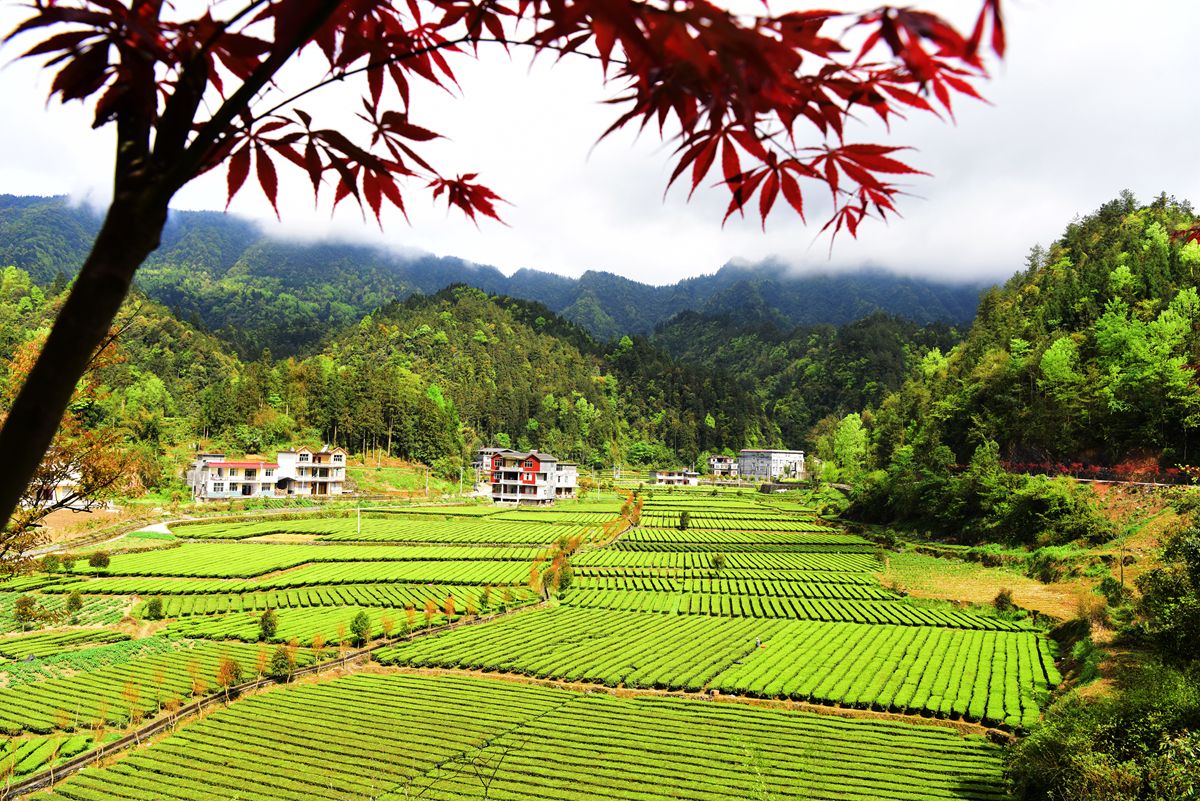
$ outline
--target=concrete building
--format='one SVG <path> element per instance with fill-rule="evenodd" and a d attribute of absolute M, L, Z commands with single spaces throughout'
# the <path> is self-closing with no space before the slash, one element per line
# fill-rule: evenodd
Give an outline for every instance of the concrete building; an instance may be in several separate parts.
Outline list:
<path fill-rule="evenodd" d="M 714 477 L 723 478 L 737 478 L 739 474 L 738 466 L 738 462 L 735 457 L 719 455 L 713 455 L 708 460 L 710 472 Z"/>
<path fill-rule="evenodd" d="M 341 447 L 316 451 L 306 448 L 278 453 L 278 488 L 281 495 L 339 495 L 345 491 L 347 452 Z"/>
<path fill-rule="evenodd" d="M 188 482 L 192 489 L 193 498 L 200 501 L 274 496 L 279 464 L 259 459 L 227 460 L 224 453 L 206 453 L 199 455 L 188 475 Z"/>
<path fill-rule="evenodd" d="M 554 456 L 536 451 L 525 452 L 508 449 L 490 448 L 480 452 L 480 459 L 490 460 L 490 467 L 483 480 L 491 485 L 493 501 L 499 503 L 527 503 L 548 504 L 559 498 L 575 498 L 577 483 L 577 466 L 571 463 L 561 462 Z"/>
<path fill-rule="evenodd" d="M 678 471 L 651 471 L 651 480 L 655 485 L 672 486 L 698 486 L 699 482 L 699 474 L 695 472 L 686 470 Z"/>
<path fill-rule="evenodd" d="M 783 477 L 794 478 L 805 478 L 805 455 L 803 451 L 764 449 L 744 449 L 739 452 L 738 461 L 738 470 L 740 477 L 750 479 L 773 480 Z"/>
<path fill-rule="evenodd" d="M 280 452 L 275 462 L 258 459 L 228 460 L 223 453 L 201 453 L 186 476 L 195 500 L 223 500 L 258 497 L 280 497 L 292 495 L 341 495 L 345 490 L 347 452 L 340 447 L 330 450 L 314 451 L 307 448 Z"/>

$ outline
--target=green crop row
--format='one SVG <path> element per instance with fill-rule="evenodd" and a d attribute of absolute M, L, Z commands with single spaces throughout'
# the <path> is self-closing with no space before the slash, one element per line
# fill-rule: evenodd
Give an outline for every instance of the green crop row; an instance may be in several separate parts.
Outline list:
<path fill-rule="evenodd" d="M 56 620 L 90 626 L 117 623 L 123 618 L 129 604 L 125 599 L 97 596 L 84 596 L 82 609 L 74 616 L 65 611 L 66 595 L 50 595 L 34 593 L 38 606 Z M 19 631 L 20 627 L 13 617 L 13 603 L 23 593 L 13 592 L 0 592 L 0 634 Z M 39 585 L 48 591 L 68 593 L 77 586 L 57 580 L 52 584 L 43 583 Z"/>
<path fill-rule="evenodd" d="M 290 570 L 254 579 L 165 578 L 143 577 L 102 577 L 79 582 L 48 587 L 47 592 L 64 593 L 76 589 L 86 593 L 116 595 L 169 595 L 207 593 L 236 594 L 339 584 L 406 583 L 519 585 L 528 582 L 530 566 L 519 562 L 439 562 L 364 562 L 307 564 Z"/>
<path fill-rule="evenodd" d="M 50 766 L 59 761 L 71 758 L 91 748 L 93 744 L 93 737 L 87 734 L 34 737 L 8 742 L 0 742 L 0 787 L 10 778 L 21 778 Z"/>
<path fill-rule="evenodd" d="M 894 600 L 898 595 L 872 583 L 839 583 L 832 581 L 800 581 L 694 578 L 683 579 L 657 576 L 593 576 L 589 574 L 577 577 L 571 587 L 578 590 L 632 590 L 674 593 L 678 592 L 790 598 L 885 600 Z"/>
<path fill-rule="evenodd" d="M 107 568 L 84 568 L 79 575 L 248 578 L 309 563 L 339 562 L 357 563 L 362 562 L 530 562 L 543 550 L 538 548 L 437 545 L 347 545 L 190 542 L 171 548 L 135 552 L 113 555 Z"/>
<path fill-rule="evenodd" d="M 669 613 L 683 615 L 702 615 L 727 617 L 773 618 L 871 624 L 889 624 L 905 626 L 931 626 L 998 631 L 1019 631 L 1027 627 L 1003 619 L 964 612 L 911 606 L 900 600 L 863 600 L 809 599 L 733 594 L 679 593 L 627 590 L 573 590 L 563 598 L 563 604 L 580 608 Z"/>
<path fill-rule="evenodd" d="M 725 515 L 696 512 L 689 512 L 688 530 L 703 530 L 726 531 L 732 530 L 770 532 L 804 532 L 808 533 L 827 532 L 833 533 L 834 529 L 817 524 L 810 519 L 798 517 Z M 681 514 L 673 512 L 643 512 L 638 524 L 651 528 L 679 529 L 681 523 Z"/>
<path fill-rule="evenodd" d="M 366 612 L 370 626 L 370 639 L 396 635 L 432 625 L 441 625 L 449 620 L 441 610 L 441 601 L 436 610 L 428 619 L 424 609 L 401 610 L 357 607 L 331 607 L 283 610 L 276 613 L 277 629 L 270 642 L 294 642 L 311 647 L 317 634 L 330 646 L 350 643 L 353 638 L 351 623 L 360 612 Z M 260 638 L 260 613 L 243 612 L 219 615 L 192 616 L 173 623 L 167 628 L 169 632 L 187 637 L 215 640 L 237 640 L 250 643 L 258 642 Z M 460 616 L 465 606 L 465 599 L 458 599 L 459 606 L 454 619 Z"/>
<path fill-rule="evenodd" d="M 262 646 L 237 643 L 190 642 L 184 647 L 133 658 L 121 664 L 103 666 L 67 677 L 52 678 L 15 687 L 0 687 L 0 730 L 13 735 L 22 731 L 41 733 L 101 725 L 128 725 L 132 716 L 152 714 L 170 700 L 185 700 L 192 695 L 209 693 L 217 689 L 217 668 L 222 657 L 228 656 L 240 664 L 244 676 L 254 677 Z M 302 649 L 296 655 L 298 665 L 311 664 L 312 655 Z"/>
<path fill-rule="evenodd" d="M 128 635 L 118 632 L 100 629 L 83 629 L 79 630 L 36 633 L 0 638 L 0 659 L 6 658 L 17 660 L 29 657 L 45 657 L 62 651 L 71 650 L 87 644 L 101 644 L 128 640 Z"/>
<path fill-rule="evenodd" d="M 742 801 L 747 798 L 933 801 L 943 799 L 1002 800 L 1001 749 L 978 738 L 964 738 L 948 730 L 673 699 L 624 699 L 462 677 L 354 675 L 319 684 L 282 687 L 226 708 L 106 768 L 87 769 L 60 784 L 48 798 L 81 801 L 124 799 L 175 801 L 236 797 L 248 801 L 305 801 L 312 798 L 421 798 L 442 801 L 542 801 L 663 801 L 682 798 L 709 801 Z"/>
<path fill-rule="evenodd" d="M 862 554 L 818 553 L 774 553 L 740 552 L 722 553 L 714 552 L 635 552 L 610 549 L 601 549 L 583 553 L 572 559 L 572 565 L 579 567 L 622 567 L 709 570 L 722 563 L 721 569 L 780 570 L 804 570 L 869 572 L 878 570 L 880 566 L 874 555 Z"/>
<path fill-rule="evenodd" d="M 800 531 L 772 532 L 737 530 L 720 530 L 663 528 L 638 527 L 630 530 L 622 536 L 620 542 L 627 545 L 631 543 L 663 543 L 676 544 L 695 550 L 711 550 L 708 545 L 747 545 L 754 546 L 777 545 L 872 545 L 869 541 L 857 535 L 837 533 L 830 529 L 815 528 L 810 532 Z"/>
<path fill-rule="evenodd" d="M 175 524 L 171 530 L 179 537 L 195 539 L 241 539 L 279 533 L 318 535 L 330 541 L 437 543 L 469 544 L 478 543 L 548 544 L 564 534 L 573 536 L 582 530 L 582 526 L 572 525 L 548 527 L 534 523 L 494 521 L 490 518 L 464 517 L 445 520 L 431 519 L 430 513 L 404 517 L 397 513 L 385 517 L 365 516 L 312 518 L 234 523 Z"/>
<path fill-rule="evenodd" d="M 491 590 L 479 586 L 381 583 L 377 584 L 328 586 L 232 595 L 208 594 L 179 595 L 161 597 L 164 618 L 236 612 L 258 612 L 268 609 L 297 609 L 334 606 L 368 606 L 401 609 L 409 606 L 421 611 L 429 599 L 440 605 L 449 594 L 464 602 L 470 598 L 479 610 L 518 606 L 534 601 L 537 596 L 527 587 L 501 587 Z M 142 603 L 137 612 L 144 615 L 146 603 Z"/>
<path fill-rule="evenodd" d="M 1059 681 L 1049 652 L 1032 632 L 1005 632 L 766 619 L 666 615 L 562 607 L 549 612 L 521 615 L 485 626 L 456 630 L 376 652 L 384 664 L 480 669 L 617 685 L 746 694 L 959 717 L 1018 727 L 1033 720 L 1049 687 Z"/>
<path fill-rule="evenodd" d="M 0 663 L 0 676 L 7 687 L 42 681 L 47 679 L 64 677 L 113 665 L 124 665 L 137 658 L 172 651 L 187 645 L 183 640 L 156 636 L 133 640 L 129 639 L 110 644 L 69 651 L 29 661 Z"/>

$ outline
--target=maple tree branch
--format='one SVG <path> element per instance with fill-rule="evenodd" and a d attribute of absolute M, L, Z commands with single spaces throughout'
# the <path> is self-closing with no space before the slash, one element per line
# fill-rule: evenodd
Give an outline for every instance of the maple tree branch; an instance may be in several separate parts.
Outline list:
<path fill-rule="evenodd" d="M 358 75 L 415 57 L 467 43 L 484 44 L 497 44 L 519 46 L 531 46 L 541 50 L 550 50 L 567 55 L 576 55 L 595 60 L 602 60 L 598 54 L 568 49 L 567 45 L 541 45 L 528 40 L 511 40 L 496 38 L 479 38 L 468 34 L 459 38 L 421 48 L 348 70 L 333 74 L 277 103 L 269 109 L 252 117 L 247 123 L 234 131 L 248 131 L 252 125 L 274 114 L 307 95 L 352 76 Z M 619 59 L 610 59 L 609 63 L 626 65 L 626 61 Z"/>
<path fill-rule="evenodd" d="M 186 147 L 168 174 L 169 185 L 180 188 L 201 170 L 212 149 L 222 140 L 225 130 L 304 44 L 308 42 L 330 18 L 340 5 L 340 0 L 319 0 L 302 24 L 296 25 L 289 40 L 285 42 L 276 41 L 277 46 L 231 96 L 225 100 L 214 115 L 202 125 L 198 133 Z"/>

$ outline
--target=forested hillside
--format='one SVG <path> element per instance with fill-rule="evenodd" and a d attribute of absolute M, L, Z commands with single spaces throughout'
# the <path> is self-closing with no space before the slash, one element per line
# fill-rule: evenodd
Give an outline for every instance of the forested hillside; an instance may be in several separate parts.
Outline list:
<path fill-rule="evenodd" d="M 1173 237 L 1172 233 L 1195 224 L 1191 205 L 1164 196 L 1143 208 L 1128 193 L 1069 225 L 1061 238 L 1046 249 L 1034 248 L 1026 270 L 982 297 L 975 323 L 961 344 L 944 356 L 933 354 L 923 364 L 922 374 L 880 406 L 871 430 L 877 460 L 884 464 L 899 446 L 947 445 L 958 463 L 965 464 L 978 444 L 995 441 L 1003 458 L 1021 463 L 1076 462 L 1109 465 L 1133 458 L 1150 456 L 1166 468 L 1196 461 L 1196 429 L 1200 424 L 1200 392 L 1196 380 L 1200 335 L 1195 324 L 1200 314 L 1200 245 Z"/>
<path fill-rule="evenodd" d="M 432 465 L 444 475 L 455 475 L 472 447 L 491 442 L 538 448 L 596 467 L 627 462 L 689 465 L 706 452 L 780 443 L 779 432 L 747 387 L 710 368 L 686 365 L 638 336 L 603 345 L 544 306 L 460 286 L 387 304 L 345 328 L 330 331 L 327 347 L 313 356 L 277 359 L 266 349 L 255 359 L 242 361 L 220 337 L 202 333 L 144 296 L 133 297 L 122 313 L 116 333 L 118 358 L 98 369 L 101 397 L 86 414 L 89 427 L 118 432 L 137 453 L 142 487 L 177 485 L 180 465 L 167 457 L 175 446 L 198 444 L 241 452 L 264 452 L 302 442 L 343 444 L 356 452 L 368 447 Z M 0 276 L 0 389 L 17 349 L 46 330 L 62 295 L 38 287 L 23 270 L 7 267 Z"/>
<path fill-rule="evenodd" d="M 977 300 L 979 285 L 951 285 L 874 271 L 795 275 L 782 265 L 726 266 L 716 273 L 664 286 L 651 286 L 603 271 L 587 271 L 578 280 L 525 268 L 508 277 L 495 268 L 434 256 L 406 256 L 376 248 L 339 242 L 291 243 L 266 238 L 252 223 L 214 212 L 173 212 L 160 245 L 137 274 L 138 285 L 150 297 L 176 311 L 179 317 L 218 333 L 245 358 L 256 358 L 265 346 L 278 356 L 315 353 L 330 333 L 386 303 L 416 293 L 432 294 L 450 285 L 464 283 L 488 292 L 537 301 L 606 342 L 627 334 L 647 334 L 658 324 L 682 311 L 755 316 L 762 307 L 777 315 L 783 326 L 847 323 L 879 309 L 922 322 L 969 320 Z M 0 265 L 18 266 L 42 286 L 72 276 L 85 256 L 100 221 L 90 209 L 68 205 L 64 199 L 0 196 Z"/>
<path fill-rule="evenodd" d="M 877 404 L 890 392 L 897 390 L 931 349 L 949 350 L 962 337 L 957 328 L 940 322 L 922 325 L 880 311 L 843 325 L 787 326 L 782 316 L 765 309 L 757 320 L 746 315 L 705 315 L 693 312 L 683 312 L 657 328 L 652 341 L 686 364 L 726 370 L 740 385 L 752 388 L 754 396 L 786 442 L 809 445 L 820 435 L 812 436 L 814 426 L 832 416 L 839 417 Z"/>

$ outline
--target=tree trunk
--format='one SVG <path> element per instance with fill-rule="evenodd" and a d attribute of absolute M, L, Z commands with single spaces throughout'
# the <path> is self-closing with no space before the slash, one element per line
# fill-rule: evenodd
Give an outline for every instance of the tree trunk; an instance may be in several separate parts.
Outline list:
<path fill-rule="evenodd" d="M 108 211 L 105 221 L 37 360 L 20 391 L 0 432 L 0 456 L 6 468 L 0 472 L 0 531 L 6 526 L 52 441 L 78 381 L 105 338 L 114 319 L 129 290 L 135 272 L 147 256 L 158 247 L 167 215 L 167 198 L 152 185 L 135 192 L 119 191 Z"/>

